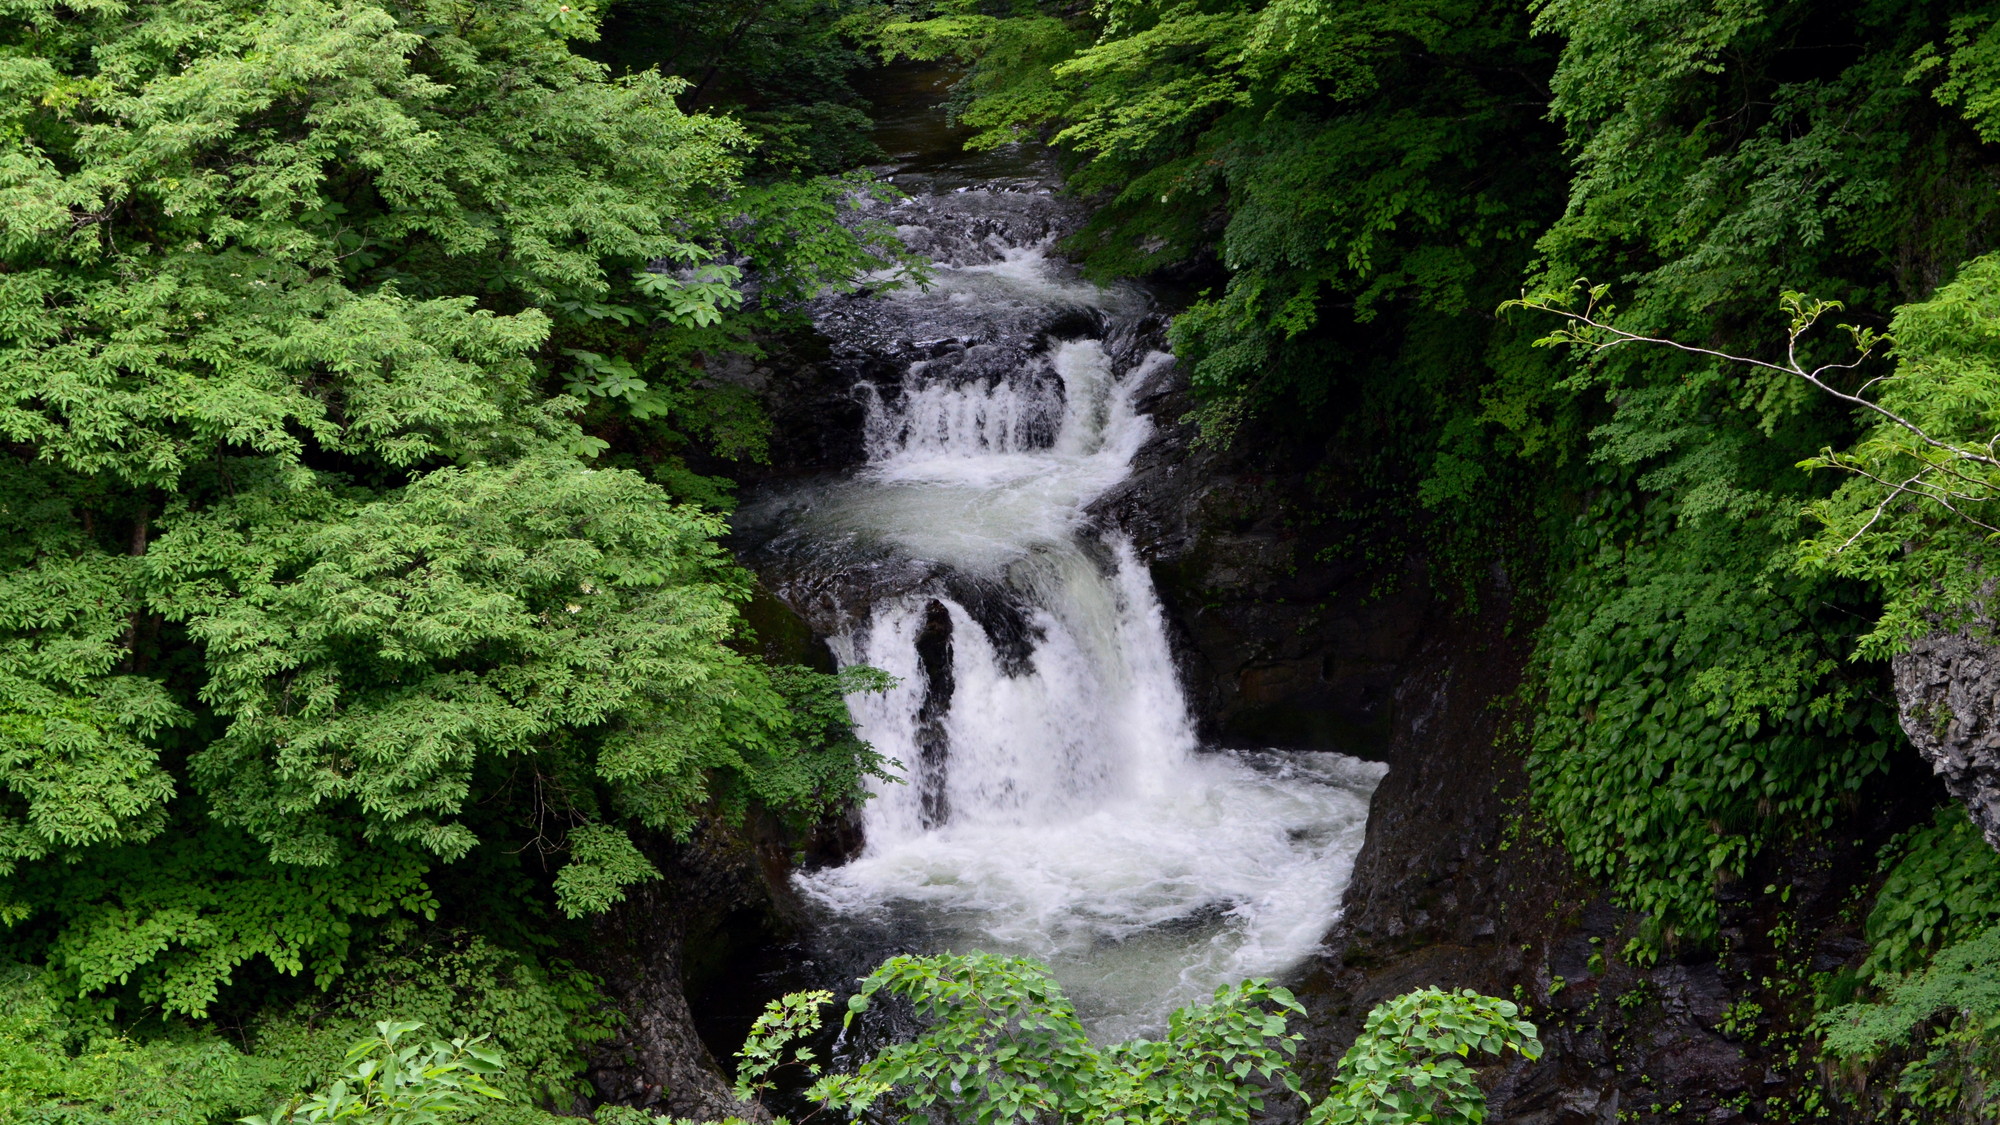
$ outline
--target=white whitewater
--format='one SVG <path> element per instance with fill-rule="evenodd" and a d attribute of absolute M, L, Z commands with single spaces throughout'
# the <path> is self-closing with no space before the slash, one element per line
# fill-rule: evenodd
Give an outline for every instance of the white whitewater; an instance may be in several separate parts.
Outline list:
<path fill-rule="evenodd" d="M 1173 1007 L 1205 998 L 1220 983 L 1287 972 L 1315 950 L 1337 914 L 1381 766 L 1338 755 L 1203 751 L 1176 675 L 1163 616 L 1149 573 L 1128 542 L 1090 530 L 1085 507 L 1126 478 L 1152 427 L 1133 401 L 1172 361 L 1157 351 L 1119 366 L 1100 339 L 1054 339 L 1010 372 L 978 377 L 918 359 L 898 387 L 866 392 L 868 466 L 794 509 L 798 535 L 835 553 L 858 546 L 923 563 L 1001 595 L 1024 626 L 1009 652 L 975 611 L 937 585 L 884 593 L 833 644 L 842 663 L 869 663 L 898 677 L 894 690 L 850 700 L 863 736 L 901 765 L 907 783 L 880 785 L 863 812 L 864 849 L 847 864 L 800 877 L 801 889 L 840 926 L 888 934 L 896 947 L 1022 953 L 1048 961 L 1100 1036 L 1115 1039 L 1157 1030 Z M 935 288 L 878 299 L 961 319 L 985 304 L 1091 306 L 1114 318 L 1134 297 L 1064 279 L 1039 247 L 1008 247 L 999 260 L 941 267 Z M 925 631 L 949 637 L 945 657 L 922 655 Z"/>

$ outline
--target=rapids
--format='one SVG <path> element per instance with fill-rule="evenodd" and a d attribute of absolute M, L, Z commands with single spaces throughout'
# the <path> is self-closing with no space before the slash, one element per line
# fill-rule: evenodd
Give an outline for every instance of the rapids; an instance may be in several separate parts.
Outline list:
<path fill-rule="evenodd" d="M 1177 674 L 1166 619 L 1145 563 L 1126 539 L 1089 517 L 1089 504 L 1126 478 L 1154 427 L 1136 403 L 1172 370 L 1172 357 L 1154 348 L 1159 319 L 1144 291 L 1087 284 L 1051 248 L 1073 216 L 1030 176 L 969 185 L 909 176 L 907 200 L 884 206 L 904 241 L 936 260 L 934 285 L 822 301 L 815 321 L 854 372 L 865 415 L 866 464 L 840 478 L 795 485 L 752 502 L 738 517 L 761 573 L 829 639 L 841 662 L 870 664 L 896 676 L 895 688 L 849 701 L 863 736 L 900 765 L 901 782 L 878 786 L 861 814 L 864 846 L 845 864 L 798 875 L 798 890 L 822 917 L 818 940 L 844 966 L 865 968 L 891 952 L 985 949 L 1046 960 L 1098 1036 L 1115 1039 L 1159 1030 L 1168 1012 L 1244 976 L 1281 976 L 1313 953 L 1336 918 L 1382 766 L 1335 754 L 1204 749 Z"/>

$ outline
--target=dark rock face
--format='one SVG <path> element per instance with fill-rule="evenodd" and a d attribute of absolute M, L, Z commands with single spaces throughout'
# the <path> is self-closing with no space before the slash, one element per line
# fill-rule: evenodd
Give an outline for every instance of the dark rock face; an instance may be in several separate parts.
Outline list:
<path fill-rule="evenodd" d="M 615 1038 L 596 1049 L 587 1076 L 604 1102 L 649 1109 L 678 1118 L 712 1122 L 735 1116 L 754 1123 L 771 1120 L 762 1105 L 737 1101 L 709 1046 L 703 1040 L 688 998 L 695 960 L 730 915 L 745 911 L 765 913 L 780 909 L 755 849 L 742 837 L 713 833 L 689 846 L 658 840 L 647 851 L 666 877 L 631 888 L 626 899 L 597 919 L 589 948 L 574 951 L 578 962 L 603 980 L 605 992 L 626 1019 Z"/>
<path fill-rule="evenodd" d="M 945 725 L 955 685 L 952 670 L 952 627 L 949 613 L 940 601 L 930 601 L 916 646 L 924 681 L 924 697 L 918 713 L 917 741 L 920 754 L 915 779 L 922 796 L 923 817 L 926 828 L 942 824 L 949 818 L 946 778 L 949 746 Z"/>
<path fill-rule="evenodd" d="M 1276 447 L 1247 434 L 1226 450 L 1194 445 L 1194 425 L 1181 421 L 1194 407 L 1182 379 L 1162 378 L 1141 405 L 1153 418 L 1159 435 L 1136 459 L 1132 477 L 1096 503 L 1093 515 L 1130 535 L 1142 556 L 1150 560 L 1160 595 L 1175 623 L 1184 675 L 1207 739 L 1227 746 L 1336 750 L 1379 761 L 1388 745 L 1395 687 L 1417 649 L 1430 608 L 1430 597 L 1409 567 L 1385 591 L 1379 569 L 1329 556 L 1327 534 L 1296 519 L 1307 499 L 1303 470 Z"/>
<path fill-rule="evenodd" d="M 1483 1069 L 1492 1122 L 1516 1125 L 1609 1125 L 1618 1121 L 1732 1123 L 1767 1119 L 1768 1100 L 1795 1101 L 1815 1079 L 1787 1061 L 1786 1039 L 1810 1016 L 1810 1002 L 1772 984 L 1854 963 L 1865 947 L 1847 902 L 1854 881 L 1872 870 L 1874 849 L 1908 818 L 1885 796 L 1832 845 L 1764 858 L 1740 885 L 1719 887 L 1724 926 L 1718 942 L 1647 967 L 1620 956 L 1641 921 L 1576 873 L 1556 836 L 1531 810 L 1514 697 L 1531 654 L 1532 633 L 1512 617 L 1508 576 L 1493 573 L 1472 616 L 1435 601 L 1411 559 L 1399 585 L 1345 560 L 1292 516 L 1314 503 L 1296 456 L 1246 433 L 1229 452 L 1189 447 L 1186 393 L 1168 385 L 1149 404 L 1162 435 L 1141 457 L 1135 478 L 1097 505 L 1097 517 L 1130 533 L 1148 558 L 1178 631 L 1192 697 L 1214 738 L 1231 744 L 1338 750 L 1388 762 L 1338 925 L 1294 987 L 1310 1013 L 1300 1060 L 1309 1089 L 1324 1089 L 1372 1005 L 1420 987 L 1468 988 L 1519 1001 L 1539 1027 L 1547 1053 L 1535 1064 L 1516 1057 Z M 1991 673 L 1976 731 L 1988 740 L 2000 663 L 1986 656 Z M 1923 779 L 1899 774 L 1886 788 L 1920 793 Z M 1273 1107 L 1279 1121 L 1300 1112 L 1297 1102 Z M 1974 657 L 1962 654 L 1951 667 L 1970 674 Z"/>
<path fill-rule="evenodd" d="M 1938 632 L 1915 642 L 1909 651 L 1892 658 L 1892 669 L 1902 727 L 1916 748 L 1942 779 L 1953 796 L 1962 801 L 1989 844 L 2000 849 L 2000 648 L 1981 636 L 1988 629 L 1978 626 L 1953 632 Z"/>

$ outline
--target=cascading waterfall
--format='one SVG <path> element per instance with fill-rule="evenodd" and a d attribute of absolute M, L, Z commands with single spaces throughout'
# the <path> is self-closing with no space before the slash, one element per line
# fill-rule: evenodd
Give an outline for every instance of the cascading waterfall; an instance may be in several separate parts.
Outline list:
<path fill-rule="evenodd" d="M 1046 251 L 1061 216 L 1047 194 L 976 190 L 914 198 L 898 207 L 904 238 L 939 258 L 934 287 L 826 305 L 819 323 L 838 346 L 902 377 L 862 381 L 868 464 L 844 479 L 801 487 L 751 506 L 743 523 L 775 530 L 760 551 L 781 592 L 830 633 L 838 659 L 891 672 L 895 688 L 850 701 L 862 734 L 901 766 L 902 784 L 879 785 L 863 813 L 864 847 L 846 864 L 801 876 L 803 895 L 825 912 L 830 940 L 873 951 L 970 949 L 1029 954 L 1049 962 L 1099 1035 L 1116 1038 L 1157 1029 L 1169 1011 L 1237 978 L 1282 974 L 1312 952 L 1336 916 L 1381 767 L 1338 755 L 1206 751 L 1199 745 L 1149 572 L 1128 540 L 1092 525 L 1088 505 L 1125 479 L 1152 426 L 1135 401 L 1170 368 L 1171 357 L 1136 344 L 1145 296 L 1078 282 Z"/>

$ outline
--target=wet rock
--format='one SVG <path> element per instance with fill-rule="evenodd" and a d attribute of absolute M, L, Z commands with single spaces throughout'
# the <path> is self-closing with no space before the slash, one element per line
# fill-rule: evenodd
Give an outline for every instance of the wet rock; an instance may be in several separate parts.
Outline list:
<path fill-rule="evenodd" d="M 1156 585 L 1173 618 L 1179 656 L 1208 740 L 1229 746 L 1335 750 L 1380 760 L 1389 741 L 1396 686 L 1406 673 L 1432 609 L 1428 592 L 1409 568 L 1385 590 L 1381 572 L 1330 555 L 1334 528 L 1308 526 L 1297 514 L 1312 504 L 1299 452 L 1253 432 L 1225 448 L 1200 445 L 1188 417 L 1194 408 L 1183 373 L 1168 367 L 1142 402 L 1154 420 L 1157 436 L 1138 456 L 1132 476 L 1093 505 L 1093 518 L 1129 536 L 1152 565 Z M 1135 350 L 1164 346 L 1164 320 L 1142 328 L 1125 346 Z"/>
<path fill-rule="evenodd" d="M 1891 661 L 1902 726 L 1914 746 L 1945 783 L 1952 795 L 1964 803 L 1989 844 L 2000 849 L 2000 647 L 1991 642 L 1992 624 L 1981 621 L 1957 631 L 1935 633 L 1921 639 Z"/>
<path fill-rule="evenodd" d="M 923 677 L 924 695 L 918 709 L 916 738 L 918 753 L 915 782 L 920 793 L 924 828 L 935 828 L 950 819 L 946 780 L 950 738 L 945 727 L 955 686 L 952 669 L 952 624 L 948 610 L 940 601 L 930 601 L 914 645 Z"/>
<path fill-rule="evenodd" d="M 755 1124 L 771 1118 L 760 1104 L 739 1102 L 699 1030 L 687 996 L 687 954 L 691 944 L 716 928 L 732 911 L 771 909 L 770 890 L 745 842 L 726 836 L 715 835 L 689 846 L 656 839 L 646 850 L 666 877 L 630 888 L 626 899 L 596 919 L 590 944 L 572 952 L 578 963 L 601 979 L 604 991 L 624 1017 L 615 1038 L 594 1048 L 586 1075 L 604 1102 L 655 1110 L 674 1117 L 708 1121 L 737 1116 Z"/>

